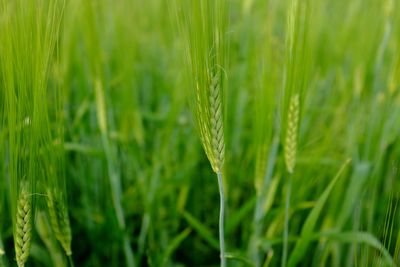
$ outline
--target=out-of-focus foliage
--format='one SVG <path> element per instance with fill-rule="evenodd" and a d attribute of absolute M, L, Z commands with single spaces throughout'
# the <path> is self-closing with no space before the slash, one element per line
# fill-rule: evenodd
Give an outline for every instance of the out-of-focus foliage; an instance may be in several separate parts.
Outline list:
<path fill-rule="evenodd" d="M 284 134 L 288 97 L 283 92 L 300 92 L 301 121 L 298 134 L 296 168 L 291 178 L 292 184 L 289 218 L 288 263 L 300 266 L 388 266 L 400 263 L 400 171 L 400 2 L 395 0 L 308 0 L 308 9 L 297 22 L 307 20 L 305 43 L 297 43 L 299 53 L 289 54 L 289 29 L 291 5 L 302 0 L 227 0 L 229 21 L 225 35 L 228 45 L 225 92 L 225 180 L 227 203 L 225 235 L 229 266 L 280 266 L 283 242 L 286 178 L 284 155 Z M 66 181 L 69 218 L 71 222 L 73 260 L 76 266 L 217 266 L 219 262 L 218 239 L 218 184 L 197 136 L 188 101 L 183 38 L 178 28 L 175 8 L 170 1 L 108 0 L 65 0 L 59 34 L 49 64 L 45 88 L 60 87 L 62 108 L 51 109 L 44 127 L 50 127 L 55 156 L 63 155 L 62 167 Z M 10 152 L 16 149 L 10 140 L 5 88 L 9 69 L 0 64 L 0 266 L 16 266 L 13 241 L 12 208 L 16 198 L 11 196 Z M 68 266 L 62 249 L 53 237 L 45 204 L 46 193 L 39 184 L 35 194 L 37 210 L 30 257 L 26 266 Z M 42 40 L 27 30 L 25 39 L 35 40 L 37 51 L 20 51 L 24 54 L 40 55 Z M 4 5 L 12 0 L 0 0 L 0 29 L 4 29 L 7 13 Z M 295 41 L 304 30 L 302 26 L 293 26 Z M 49 149 L 35 144 L 37 156 Z M 0 39 L 5 40 L 20 32 L 9 32 Z M 42 168 L 49 172 L 52 160 L 49 153 L 49 163 Z M 17 50 L 5 58 L 18 59 Z M 24 106 L 34 105 L 28 98 L 23 98 Z M 306 79 L 305 88 L 294 87 L 303 83 L 297 79 Z M 50 97 L 45 101 L 51 107 L 54 99 Z M 290 57 L 301 54 L 303 59 Z"/>

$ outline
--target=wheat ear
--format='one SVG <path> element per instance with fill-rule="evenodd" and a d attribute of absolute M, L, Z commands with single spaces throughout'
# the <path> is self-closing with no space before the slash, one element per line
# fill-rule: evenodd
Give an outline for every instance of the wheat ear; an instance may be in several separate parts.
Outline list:
<path fill-rule="evenodd" d="M 293 173 L 296 163 L 297 143 L 297 139 L 299 119 L 299 96 L 300 95 L 296 94 L 291 97 L 289 105 L 288 116 L 288 121 L 286 133 L 284 152 L 286 166 L 288 173 Z"/>
<path fill-rule="evenodd" d="M 54 197 L 50 190 L 48 190 L 47 206 L 48 206 L 50 221 L 51 226 L 57 240 L 59 241 L 65 252 L 68 256 L 72 255 L 71 246 L 71 239 L 72 241 L 71 230 L 67 211 L 66 206 Z"/>
<path fill-rule="evenodd" d="M 31 200 L 29 196 L 27 191 L 26 186 L 23 186 L 19 196 L 17 208 L 16 229 L 15 239 L 16 238 L 15 244 L 16 258 L 18 267 L 23 267 L 25 264 L 29 256 L 31 241 L 32 218 L 31 205 Z"/>
<path fill-rule="evenodd" d="M 210 104 L 211 126 L 211 140 L 215 166 L 213 166 L 215 172 L 221 172 L 222 165 L 224 160 L 224 150 L 225 146 L 224 141 L 223 122 L 222 111 L 222 104 L 220 88 L 220 80 L 217 72 L 211 79 L 209 100 Z"/>

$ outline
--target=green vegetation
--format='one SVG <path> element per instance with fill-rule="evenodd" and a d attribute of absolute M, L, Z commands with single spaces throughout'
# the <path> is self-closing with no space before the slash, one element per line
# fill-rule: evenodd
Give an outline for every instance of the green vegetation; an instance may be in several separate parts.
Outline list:
<path fill-rule="evenodd" d="M 227 53 L 226 37 L 227 33 L 225 26 L 227 22 L 226 12 L 227 6 L 224 0 L 217 1 L 211 0 L 204 1 L 177 1 L 174 7 L 177 12 L 177 17 L 181 27 L 184 38 L 184 44 L 186 48 L 187 73 L 186 74 L 187 84 L 190 94 L 190 101 L 198 130 L 203 147 L 211 164 L 212 168 L 217 175 L 220 197 L 219 232 L 221 267 L 226 267 L 224 236 L 224 221 L 225 201 L 223 181 L 223 169 L 225 157 L 225 145 L 223 112 L 224 106 L 223 96 L 225 69 L 227 65 L 225 61 Z"/>
<path fill-rule="evenodd" d="M 395 0 L 204 0 L 200 1 L 78 0 L 0 0 L 0 267 L 23 266 L 157 266 L 254 266 L 400 266 L 400 2 Z"/>

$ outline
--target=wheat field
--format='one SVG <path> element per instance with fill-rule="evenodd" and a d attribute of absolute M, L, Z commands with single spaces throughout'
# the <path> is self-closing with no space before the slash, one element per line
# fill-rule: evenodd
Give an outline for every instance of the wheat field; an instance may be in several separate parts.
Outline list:
<path fill-rule="evenodd" d="M 400 2 L 396 0 L 87 0 L 0 0 L 0 267 L 98 267 L 181 267 L 186 266 L 271 267 L 278 266 L 387 267 L 400 266 Z"/>

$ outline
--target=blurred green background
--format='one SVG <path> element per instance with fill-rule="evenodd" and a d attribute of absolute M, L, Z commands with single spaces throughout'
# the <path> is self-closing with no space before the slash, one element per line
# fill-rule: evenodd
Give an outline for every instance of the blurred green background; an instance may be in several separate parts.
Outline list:
<path fill-rule="evenodd" d="M 71 219 L 73 260 L 76 266 L 127 266 L 126 255 L 132 253 L 136 266 L 219 266 L 218 237 L 219 198 L 217 181 L 199 141 L 188 104 L 184 78 L 184 43 L 179 32 L 172 0 L 140 0 L 66 0 L 59 37 L 49 71 L 49 88 L 56 83 L 63 91 L 63 119 L 65 172 L 69 215 Z M 289 257 L 298 257 L 301 266 L 400 266 L 400 213 L 398 208 L 400 193 L 400 2 L 396 0 L 309 0 L 307 47 L 309 60 L 307 66 L 297 65 L 300 75 L 308 75 L 308 84 L 303 97 L 296 170 L 292 178 L 289 241 Z M 283 107 L 278 95 L 283 91 L 289 0 L 229 0 L 229 22 L 227 35 L 229 44 L 229 65 L 226 69 L 228 83 L 225 98 L 225 121 L 226 155 L 224 178 L 226 190 L 226 228 L 225 237 L 228 254 L 228 266 L 280 266 L 281 260 L 286 185 L 279 110 Z M 0 124 L 0 266 L 15 266 L 10 209 L 8 167 L 7 123 Z M 62 250 L 50 235 L 46 235 L 46 218 L 41 218 L 42 205 L 38 199 L 35 228 L 30 258 L 26 266 L 68 266 Z M 259 149 L 258 137 L 264 128 L 271 132 L 265 143 L 264 156 L 257 156 Z M 267 119 L 259 115 L 271 101 L 274 117 Z M 351 160 L 331 189 L 327 188 L 347 159 Z M 275 98 L 258 98 L 259 89 L 275 91 Z M 292 255 L 295 245 L 303 246 L 299 255 Z M 4 96 L 0 92 L 1 109 L 6 110 Z M 106 119 L 106 126 L 102 125 L 101 115 Z M 327 200 L 321 200 L 325 191 Z"/>

